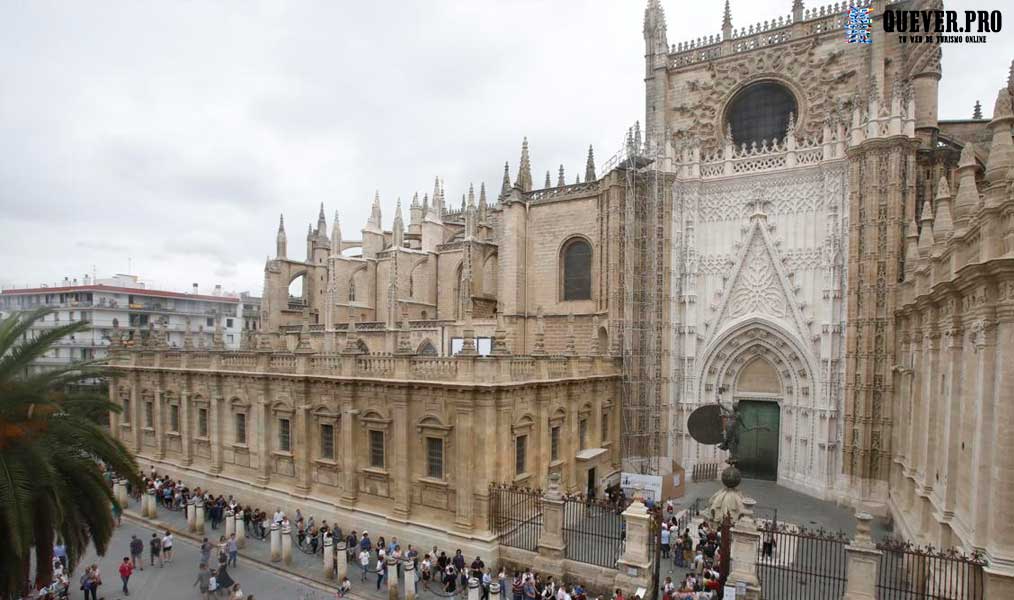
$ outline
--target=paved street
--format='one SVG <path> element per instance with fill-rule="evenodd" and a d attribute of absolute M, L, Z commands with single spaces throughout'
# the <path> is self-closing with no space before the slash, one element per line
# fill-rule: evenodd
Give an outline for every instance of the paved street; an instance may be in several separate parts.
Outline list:
<path fill-rule="evenodd" d="M 136 600 L 194 600 L 200 597 L 194 584 L 200 556 L 199 549 L 191 542 L 178 537 L 175 545 L 176 555 L 173 562 L 162 568 L 145 565 L 144 571 L 136 570 L 129 583 L 130 598 Z M 244 562 L 241 557 L 236 568 L 229 569 L 230 575 L 239 583 L 246 594 L 253 594 L 257 600 L 320 600 L 333 598 L 333 595 L 284 577 L 251 562 Z M 98 594 L 108 600 L 124 598 L 117 569 L 124 556 L 129 555 L 129 543 L 132 535 L 137 535 L 146 541 L 154 530 L 125 519 L 122 526 L 118 528 L 106 556 L 99 558 L 92 549 L 85 556 L 72 581 L 71 598 L 75 600 L 82 598 L 84 593 L 78 590 L 77 579 L 85 566 L 97 562 L 101 570 L 103 582 Z M 147 543 L 144 558 L 148 560 Z"/>

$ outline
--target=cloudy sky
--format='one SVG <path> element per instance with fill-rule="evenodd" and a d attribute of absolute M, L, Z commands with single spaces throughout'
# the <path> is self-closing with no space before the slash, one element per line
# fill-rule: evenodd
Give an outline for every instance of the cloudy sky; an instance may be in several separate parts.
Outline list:
<path fill-rule="evenodd" d="M 507 0 L 71 2 L 0 0 L 0 286 L 36 285 L 96 271 L 100 277 L 131 270 L 159 287 L 183 290 L 197 281 L 205 291 L 218 282 L 227 289 L 260 291 L 264 258 L 273 252 L 278 213 L 285 213 L 291 256 L 302 256 L 306 229 L 323 201 L 329 222 L 338 209 L 346 238 L 358 237 L 375 190 L 380 191 L 387 228 L 397 199 L 432 190 L 434 175 L 445 178 L 449 200 L 459 199 L 470 181 L 498 189 L 505 159 L 515 171 L 522 135 L 529 137 L 537 182 L 563 162 L 569 182 L 583 165 L 587 146 L 593 144 L 600 164 L 619 149 L 625 128 L 643 116 L 643 0 Z M 940 118 L 969 118 L 974 101 L 981 97 L 987 117 L 1014 53 L 1014 23 L 984 46 L 945 48 Z M 721 1 L 665 2 L 671 44 L 721 29 Z M 736 28 L 790 12 L 791 0 L 733 0 L 732 9 Z M 957 10 L 1003 8 L 1006 1 L 947 2 Z"/>

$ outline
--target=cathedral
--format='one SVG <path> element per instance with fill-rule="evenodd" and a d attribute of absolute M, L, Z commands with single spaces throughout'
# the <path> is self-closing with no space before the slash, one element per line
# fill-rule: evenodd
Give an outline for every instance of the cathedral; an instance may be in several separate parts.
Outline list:
<path fill-rule="evenodd" d="M 686 428 L 689 413 L 708 402 L 736 403 L 744 419 L 739 466 L 746 477 L 768 479 L 803 493 L 892 517 L 902 535 L 917 542 L 979 550 L 997 568 L 1014 569 L 1014 525 L 1003 517 L 1014 511 L 1014 454 L 1004 432 L 1014 420 L 1014 370 L 1003 366 L 1014 354 L 1014 210 L 1013 81 L 996 73 L 994 114 L 950 121 L 938 119 L 941 46 L 903 43 L 878 26 L 886 10 L 940 10 L 940 0 L 855 1 L 872 9 L 871 44 L 848 43 L 846 5 L 809 8 L 795 0 L 783 16 L 736 29 L 728 1 L 717 34 L 670 45 L 662 0 L 649 0 L 644 14 L 645 114 L 622 151 L 597 167 L 590 147 L 583 171 L 570 181 L 562 165 L 536 186 L 533 163 L 538 151 L 524 140 L 517 165 L 506 164 L 499 186 L 459 185 L 460 204 L 450 200 L 443 179 L 396 211 L 387 230 L 377 195 L 368 221 L 355 236 L 323 211 L 306 232 L 305 255 L 293 258 L 284 219 L 279 222 L 274 257 L 266 260 L 260 331 L 245 350 L 276 355 L 395 357 L 449 359 L 457 354 L 478 362 L 505 357 L 599 357 L 618 371 L 596 370 L 611 397 L 583 406 L 577 366 L 558 410 L 506 421 L 488 452 L 515 447 L 515 465 L 491 467 L 491 481 L 529 477 L 517 455 L 519 431 L 537 431 L 545 463 L 528 482 L 538 486 L 557 464 L 554 418 L 581 442 L 564 478 L 567 490 L 595 492 L 623 470 L 661 474 L 724 462 L 724 451 L 694 442 Z M 585 447 L 608 449 L 596 468 L 580 467 Z M 454 501 L 469 516 L 474 506 L 459 493 Z M 431 426 L 446 435 L 453 416 Z M 417 501 L 407 490 L 399 515 Z M 398 424 L 398 417 L 377 416 L 373 423 Z M 585 444 L 588 413 L 596 429 Z"/>

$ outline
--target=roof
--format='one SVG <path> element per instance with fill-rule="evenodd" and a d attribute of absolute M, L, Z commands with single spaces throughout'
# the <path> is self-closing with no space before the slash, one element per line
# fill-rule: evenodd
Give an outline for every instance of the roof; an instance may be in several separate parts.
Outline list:
<path fill-rule="evenodd" d="M 72 286 L 14 289 L 2 290 L 0 294 L 7 296 L 91 291 L 100 292 L 125 293 L 139 296 L 198 300 L 225 303 L 239 303 L 241 298 L 232 296 L 216 296 L 196 294 L 189 294 L 177 292 L 136 288 L 131 288 L 98 284 Z"/>

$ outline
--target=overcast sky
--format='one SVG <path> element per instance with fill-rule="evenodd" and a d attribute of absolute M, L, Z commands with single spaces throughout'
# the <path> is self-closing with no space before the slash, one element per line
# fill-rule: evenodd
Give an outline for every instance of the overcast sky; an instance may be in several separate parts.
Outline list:
<path fill-rule="evenodd" d="M 454 0 L 230 2 L 63 2 L 0 0 L 0 285 L 36 285 L 93 272 L 103 277 L 129 269 L 162 288 L 184 290 L 197 281 L 203 291 L 220 282 L 227 290 L 261 292 L 264 258 L 273 253 L 278 214 L 285 212 L 290 256 L 303 257 L 306 228 L 324 202 L 329 224 L 337 208 L 346 238 L 358 238 L 375 190 L 380 190 L 385 228 L 389 229 L 397 196 L 407 205 L 414 192 L 431 192 L 435 175 L 445 178 L 449 202 L 457 203 L 470 182 L 498 190 L 505 159 L 515 174 L 522 135 L 529 137 L 536 183 L 564 163 L 569 181 L 583 168 L 587 146 L 593 143 L 599 165 L 620 148 L 625 128 L 643 116 L 643 0 Z M 1014 20 L 986 46 L 945 46 L 940 118 L 968 118 L 978 97 L 988 117 L 1014 51 Z M 670 44 L 720 30 L 722 3 L 717 0 L 686 2 L 665 0 Z M 733 0 L 733 21 L 736 28 L 790 12 L 791 1 Z M 1010 7 L 1006 1 L 947 2 L 954 10 Z"/>

